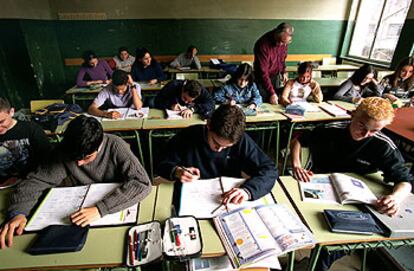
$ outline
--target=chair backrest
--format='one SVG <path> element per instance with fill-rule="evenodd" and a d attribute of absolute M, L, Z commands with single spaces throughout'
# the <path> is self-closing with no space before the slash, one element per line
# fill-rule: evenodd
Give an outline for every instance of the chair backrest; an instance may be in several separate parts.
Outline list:
<path fill-rule="evenodd" d="M 55 99 L 51 100 L 34 100 L 30 101 L 30 110 L 32 113 L 38 110 L 46 107 L 49 105 L 56 103 L 64 103 L 64 100 L 60 99 Z"/>

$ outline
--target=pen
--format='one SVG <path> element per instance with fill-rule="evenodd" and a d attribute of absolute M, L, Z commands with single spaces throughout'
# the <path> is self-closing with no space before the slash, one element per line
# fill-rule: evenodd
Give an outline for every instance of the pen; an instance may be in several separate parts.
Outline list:
<path fill-rule="evenodd" d="M 225 205 L 222 203 L 218 206 L 213 210 L 212 210 L 211 214 L 213 214 L 217 211 L 223 206 Z"/>
<path fill-rule="evenodd" d="M 181 167 L 183 170 L 191 174 L 191 175 L 195 175 L 191 172 L 193 171 L 189 171 L 191 170 L 185 167 Z"/>
<path fill-rule="evenodd" d="M 222 177 L 220 175 L 219 180 L 221 189 L 223 194 L 225 193 L 224 188 L 222 181 Z M 222 203 L 225 207 L 227 211 L 228 213 L 229 211 L 227 204 Z"/>

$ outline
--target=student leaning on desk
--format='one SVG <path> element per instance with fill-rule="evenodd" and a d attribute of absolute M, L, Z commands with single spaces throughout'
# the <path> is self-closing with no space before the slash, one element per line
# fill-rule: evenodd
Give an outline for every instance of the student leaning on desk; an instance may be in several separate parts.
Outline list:
<path fill-rule="evenodd" d="M 377 203 L 377 207 L 381 212 L 393 215 L 397 213 L 401 202 L 410 193 L 414 179 L 405 165 L 402 155 L 390 138 L 379 131 L 393 121 L 394 111 L 389 101 L 379 97 L 371 97 L 363 100 L 354 112 L 350 124 L 340 128 L 318 128 L 303 133 L 297 138 L 293 140 L 291 146 L 293 174 L 296 179 L 302 181 L 310 181 L 313 173 L 350 172 L 365 174 L 382 170 L 385 182 L 394 182 L 394 188 L 392 193 L 381 198 Z M 309 147 L 312 160 L 312 170 L 302 168 L 300 156 L 302 146 Z"/>
<path fill-rule="evenodd" d="M 41 195 L 46 189 L 60 185 L 68 177 L 74 181 L 73 185 L 85 185 L 95 183 L 120 182 L 122 185 L 93 207 L 83 208 L 71 215 L 72 222 L 83 227 L 88 225 L 107 214 L 118 212 L 143 200 L 149 193 L 151 189 L 151 184 L 148 176 L 138 160 L 124 141 L 115 135 L 104 134 L 101 124 L 94 118 L 84 116 L 80 116 L 70 122 L 64 133 L 64 137 L 55 150 L 55 155 L 48 164 L 42 166 L 27 176 L 26 180 L 18 184 L 10 199 L 10 205 L 8 209 L 8 221 L 3 225 L 0 235 L 0 248 L 5 248 L 7 238 L 7 246 L 12 247 L 14 233 L 21 236 L 27 222 L 27 218 Z"/>
<path fill-rule="evenodd" d="M 308 97 L 312 97 L 312 101 L 319 103 L 323 101 L 323 95 L 319 83 L 312 79 L 312 66 L 311 62 L 302 62 L 298 67 L 298 75 L 296 79 L 292 79 L 287 82 L 284 88 L 280 101 L 282 105 L 286 106 L 294 102 L 300 102 L 307 101 Z"/>
<path fill-rule="evenodd" d="M 76 84 L 80 87 L 84 87 L 99 84 L 108 84 L 113 72 L 109 65 L 106 61 L 102 59 L 98 59 L 97 55 L 92 51 L 85 51 L 82 56 L 84 61 L 77 75 Z"/>
<path fill-rule="evenodd" d="M 116 111 L 108 112 L 103 110 L 109 109 L 120 108 L 128 108 L 132 107 L 138 110 L 142 107 L 141 93 L 141 89 L 140 85 L 134 82 L 131 77 L 127 72 L 120 70 L 116 70 L 113 74 L 112 82 L 101 91 L 100 92 L 89 107 L 88 109 L 88 113 L 95 116 L 116 119 L 121 117 L 120 113 Z"/>
<path fill-rule="evenodd" d="M 196 69 L 198 70 L 201 69 L 201 65 L 200 61 L 197 56 L 198 50 L 194 45 L 190 45 L 185 53 L 182 53 L 175 58 L 169 65 L 173 68 L 177 68 L 177 69 L 185 67 Z"/>
<path fill-rule="evenodd" d="M 154 104 L 157 109 L 167 109 L 175 111 L 180 111 L 181 116 L 184 118 L 191 118 L 194 113 L 198 113 L 203 118 L 209 118 L 213 111 L 215 106 L 213 98 L 201 83 L 195 80 L 172 80 L 166 85 L 165 85 L 155 98 Z"/>
<path fill-rule="evenodd" d="M 158 167 L 158 174 L 167 180 L 176 180 L 174 191 L 174 203 L 178 204 L 179 200 L 182 182 L 197 182 L 198 178 L 206 179 L 227 176 L 240 178 L 242 171 L 251 177 L 239 188 L 233 188 L 223 194 L 223 203 L 241 203 L 246 200 L 256 200 L 270 192 L 278 176 L 275 164 L 257 145 L 245 132 L 245 117 L 242 111 L 236 106 L 225 104 L 215 110 L 207 125 L 196 125 L 185 129 L 171 139 Z"/>

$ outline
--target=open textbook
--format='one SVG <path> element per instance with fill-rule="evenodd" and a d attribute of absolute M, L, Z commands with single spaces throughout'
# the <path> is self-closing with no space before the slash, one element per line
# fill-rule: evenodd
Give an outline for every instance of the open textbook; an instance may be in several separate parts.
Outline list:
<path fill-rule="evenodd" d="M 342 108 L 339 107 L 339 106 L 326 103 L 324 104 L 319 105 L 320 108 L 329 114 L 335 117 L 344 116 L 350 116 L 347 112 L 347 111 Z"/>
<path fill-rule="evenodd" d="M 25 229 L 27 231 L 35 231 L 40 230 L 50 225 L 60 225 L 71 224 L 70 215 L 77 211 L 83 207 L 89 207 L 93 206 L 107 195 L 120 186 L 118 183 L 101 183 L 97 184 L 93 184 L 73 187 L 61 187 L 51 188 L 42 202 L 28 222 Z M 91 226 L 118 225 L 132 223 L 136 221 L 138 209 L 138 204 L 136 204 L 122 211 L 115 213 L 106 215 L 91 224 Z"/>
<path fill-rule="evenodd" d="M 363 181 L 347 175 L 338 173 L 327 175 L 315 175 L 311 180 L 311 182 L 299 182 L 300 189 L 303 201 L 330 203 L 342 204 L 355 203 L 375 204 L 377 198 Z"/>
<path fill-rule="evenodd" d="M 149 107 L 144 107 L 138 110 L 131 108 L 123 108 L 109 109 L 108 112 L 118 111 L 121 115 L 122 116 L 118 119 L 102 118 L 102 121 L 113 121 L 117 120 L 136 119 L 147 118 L 149 114 Z"/>
<path fill-rule="evenodd" d="M 181 193 L 179 215 L 181 216 L 188 215 L 192 215 L 198 218 L 211 218 L 221 213 L 226 211 L 226 207 L 221 204 L 222 194 L 234 187 L 238 187 L 246 180 L 244 179 L 227 177 L 218 177 L 220 178 L 206 179 L 202 179 L 187 183 L 183 183 Z M 228 211 L 242 207 L 250 207 L 260 205 L 266 205 L 275 203 L 275 202 L 271 194 L 268 194 L 263 197 L 254 201 L 246 201 L 241 204 L 227 204 Z"/>
<path fill-rule="evenodd" d="M 253 265 L 257 262 L 270 257 L 275 257 L 293 250 L 305 247 L 309 247 L 316 243 L 313 236 L 309 230 L 300 220 L 298 216 L 290 211 L 286 206 L 279 204 L 273 204 L 264 206 L 258 206 L 251 208 L 238 209 L 228 213 L 224 213 L 214 218 L 213 221 L 227 253 L 233 266 L 237 268 Z"/>

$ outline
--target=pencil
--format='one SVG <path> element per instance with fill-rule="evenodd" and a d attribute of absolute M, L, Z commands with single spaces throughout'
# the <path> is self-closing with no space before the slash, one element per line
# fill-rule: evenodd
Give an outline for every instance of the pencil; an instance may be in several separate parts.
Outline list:
<path fill-rule="evenodd" d="M 189 169 L 185 167 L 181 167 L 183 170 L 191 174 L 192 175 L 194 175 Z"/>
<path fill-rule="evenodd" d="M 222 177 L 220 175 L 219 180 L 221 189 L 223 194 L 225 193 L 224 188 L 222 181 Z M 227 204 L 222 203 L 225 207 L 227 211 L 228 213 L 229 211 Z"/>

